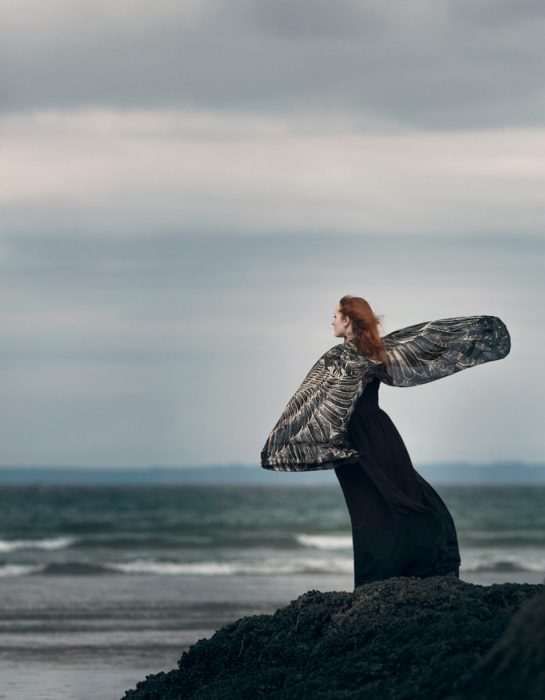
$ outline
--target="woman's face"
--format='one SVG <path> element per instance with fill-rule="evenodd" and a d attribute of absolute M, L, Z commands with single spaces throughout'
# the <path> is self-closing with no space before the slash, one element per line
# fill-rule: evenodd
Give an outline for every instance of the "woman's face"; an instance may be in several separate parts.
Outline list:
<path fill-rule="evenodd" d="M 351 325 L 350 319 L 342 314 L 338 303 L 333 314 L 332 324 L 334 336 L 337 337 L 346 337 L 347 331 Z"/>

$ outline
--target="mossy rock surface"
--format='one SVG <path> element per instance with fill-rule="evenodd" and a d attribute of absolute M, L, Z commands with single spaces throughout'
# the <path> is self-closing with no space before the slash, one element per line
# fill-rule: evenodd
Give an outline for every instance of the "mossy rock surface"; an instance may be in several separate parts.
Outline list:
<path fill-rule="evenodd" d="M 529 599 L 513 617 L 503 635 L 479 663 L 468 681 L 463 686 L 457 696 L 460 700 L 495 700 L 499 699 L 514 700 L 545 700 L 545 592 Z"/>
<path fill-rule="evenodd" d="M 545 596 L 545 585 L 518 584 L 474 585 L 451 577 L 437 576 L 432 578 L 398 577 L 359 586 L 354 592 L 322 592 L 312 589 L 273 614 L 244 617 L 220 629 L 209 639 L 200 640 L 181 656 L 177 669 L 148 676 L 125 694 L 122 700 L 252 700 L 267 698 L 278 700 L 394 699 L 457 698 L 484 697 L 476 673 L 485 679 L 490 670 L 484 664 L 518 613 L 532 604 L 544 609 L 536 598 Z M 510 697 L 495 694 L 494 698 Z"/>

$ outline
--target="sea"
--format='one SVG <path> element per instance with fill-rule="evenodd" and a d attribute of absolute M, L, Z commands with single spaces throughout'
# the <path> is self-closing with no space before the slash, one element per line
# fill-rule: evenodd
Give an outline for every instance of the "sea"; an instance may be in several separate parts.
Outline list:
<path fill-rule="evenodd" d="M 210 637 L 220 627 L 243 616 L 273 612 L 307 591 L 353 591 L 352 541 L 348 512 L 338 484 L 287 484 L 277 485 L 126 485 L 4 485 L 0 486 L 0 698 L 15 700 L 122 700 L 126 691 L 148 675 L 173 669 L 185 649 L 198 640 Z M 434 485 L 451 511 L 457 528 L 462 559 L 461 579 L 481 585 L 508 582 L 543 583 L 545 576 L 545 485 Z"/>

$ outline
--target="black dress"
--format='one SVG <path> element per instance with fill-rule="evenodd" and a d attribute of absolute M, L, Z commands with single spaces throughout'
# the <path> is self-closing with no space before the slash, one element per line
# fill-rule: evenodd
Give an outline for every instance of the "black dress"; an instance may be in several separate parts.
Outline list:
<path fill-rule="evenodd" d="M 354 557 L 354 586 L 394 576 L 427 576 L 453 574 L 458 577 L 461 562 L 455 526 L 448 508 L 434 489 L 414 468 L 404 442 L 391 419 L 378 405 L 379 378 L 375 377 L 365 388 L 357 403 L 348 425 L 348 441 L 361 454 L 356 463 L 339 466 L 334 469 L 342 489 L 351 519 Z"/>

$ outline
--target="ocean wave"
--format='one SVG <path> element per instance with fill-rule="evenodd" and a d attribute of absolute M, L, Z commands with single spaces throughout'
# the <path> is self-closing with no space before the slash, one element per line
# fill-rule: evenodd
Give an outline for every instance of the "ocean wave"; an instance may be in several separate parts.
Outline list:
<path fill-rule="evenodd" d="M 136 575 L 212 576 L 216 575 L 239 576 L 247 575 L 266 576 L 309 574 L 353 574 L 353 557 L 337 557 L 321 558 L 305 557 L 296 559 L 269 558 L 262 560 L 205 561 L 191 562 L 162 561 L 151 558 L 141 558 L 120 562 L 92 563 L 75 561 L 44 564 L 0 564 L 0 577 L 39 575 L 52 576 L 86 576 L 123 574 Z M 522 556 L 509 556 L 505 555 L 494 558 L 490 556 L 462 558 L 461 573 L 499 573 L 520 572 L 545 573 L 545 558 L 526 558 Z"/>
<path fill-rule="evenodd" d="M 71 546 L 75 543 L 77 538 L 64 536 L 66 537 L 61 537 L 34 539 L 30 539 L 0 540 L 0 553 L 7 553 L 22 549 L 31 549 L 54 550 L 64 549 Z"/>
<path fill-rule="evenodd" d="M 528 556 L 530 557 L 504 554 L 493 556 L 486 555 L 480 558 L 475 557 L 466 563 L 463 556 L 462 561 L 461 570 L 467 572 L 535 572 L 545 574 L 545 556 L 541 555 L 536 557 Z"/>
<path fill-rule="evenodd" d="M 520 538 L 521 540 L 540 541 L 545 541 L 545 529 L 507 529 L 505 530 L 497 529 L 495 530 L 473 530 L 466 532 L 468 533 L 461 532 L 461 535 L 466 535 L 470 537 L 480 538 L 489 540 L 493 540 L 505 538 Z"/>
<path fill-rule="evenodd" d="M 192 548 L 203 548 L 214 543 L 212 537 L 193 535 L 155 536 L 143 535 L 139 533 L 130 535 L 119 535 L 107 533 L 102 535 L 92 535 L 81 539 L 78 543 L 78 548 L 83 549 L 91 549 L 96 547 L 121 550 L 149 548 L 151 550 L 159 548 L 163 549 Z"/>
<path fill-rule="evenodd" d="M 162 575 L 266 575 L 320 573 L 351 573 L 353 569 L 352 560 L 339 558 L 326 560 L 322 559 L 305 558 L 292 561 L 274 559 L 256 562 L 238 561 L 225 562 L 209 561 L 185 563 L 171 562 L 161 562 L 150 559 L 140 559 L 129 562 L 115 563 L 108 563 L 108 568 L 127 573 L 146 573 Z"/>
<path fill-rule="evenodd" d="M 212 549 L 246 549 L 265 548 L 280 550 L 294 550 L 301 547 L 301 543 L 297 542 L 292 534 L 280 535 L 267 532 L 230 532 L 225 530 L 208 535 L 189 535 L 179 534 L 154 536 L 139 533 L 131 534 L 114 534 L 106 533 L 98 535 L 90 535 L 79 540 L 77 545 L 79 549 L 107 548 L 113 550 L 132 550 L 136 549 L 154 551 L 158 549 L 166 550 L 187 549 L 197 550 Z"/>
<path fill-rule="evenodd" d="M 0 566 L 0 577 L 23 576 L 31 574 L 40 572 L 44 567 L 40 565 L 12 564 L 5 564 Z"/>
<path fill-rule="evenodd" d="M 98 564 L 83 562 L 72 561 L 70 562 L 55 562 L 43 565 L 38 573 L 46 575 L 57 575 L 72 576 L 109 574 L 110 572 L 106 564 Z"/>
<path fill-rule="evenodd" d="M 310 535 L 303 533 L 296 535 L 296 540 L 305 547 L 311 547 L 319 549 L 332 550 L 339 550 L 352 549 L 352 539 L 351 535 Z"/>
<path fill-rule="evenodd" d="M 522 529 L 518 530 L 512 529 L 496 530 L 484 531 L 474 530 L 465 532 L 460 530 L 459 535 L 459 542 L 463 547 L 472 548 L 476 548 L 485 547 L 493 549 L 502 548 L 530 548 L 545 544 L 545 531 L 537 529 Z"/>
<path fill-rule="evenodd" d="M 139 559 L 123 562 L 111 562 L 100 564 L 92 564 L 77 561 L 36 565 L 10 564 L 0 565 L 0 576 L 19 576 L 32 575 L 63 576 L 123 574 L 181 575 L 198 575 L 202 576 L 225 575 L 261 575 L 265 576 L 299 574 L 348 574 L 353 572 L 352 559 L 335 558 L 333 559 L 301 558 L 296 560 L 269 559 L 257 561 L 230 561 L 172 562 L 149 559 Z"/>
<path fill-rule="evenodd" d="M 515 562 L 505 561 L 499 561 L 494 563 L 465 566 L 462 565 L 461 570 L 463 572 L 473 573 L 496 572 L 500 573 L 517 572 L 528 572 L 543 573 L 545 576 L 545 568 L 542 566 L 538 566 L 530 564 L 524 565 Z"/>

